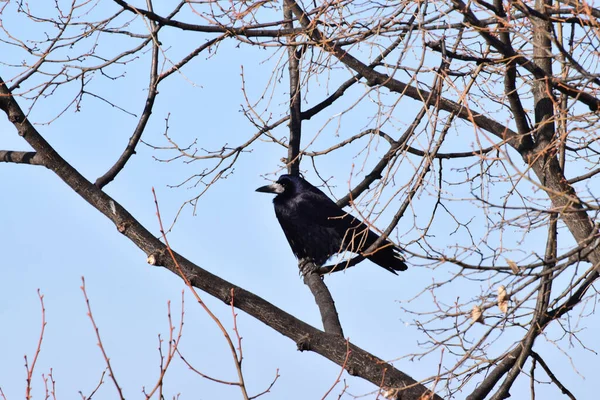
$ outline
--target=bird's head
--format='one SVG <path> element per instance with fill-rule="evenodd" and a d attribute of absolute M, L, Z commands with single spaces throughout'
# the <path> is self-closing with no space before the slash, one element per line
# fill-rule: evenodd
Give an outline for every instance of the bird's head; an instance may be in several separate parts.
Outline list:
<path fill-rule="evenodd" d="M 257 188 L 256 190 L 257 192 L 277 194 L 278 196 L 282 195 L 287 196 L 292 195 L 296 192 L 296 188 L 301 184 L 302 178 L 285 174 L 287 175 L 281 175 L 275 183 Z"/>

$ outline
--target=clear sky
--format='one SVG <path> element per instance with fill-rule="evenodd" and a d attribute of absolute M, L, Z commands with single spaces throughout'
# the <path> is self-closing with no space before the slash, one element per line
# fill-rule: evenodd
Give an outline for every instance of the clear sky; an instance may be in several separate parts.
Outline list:
<path fill-rule="evenodd" d="M 24 354 L 32 361 L 41 327 L 41 310 L 37 290 L 44 294 L 46 331 L 33 379 L 34 398 L 44 398 L 43 375 L 52 371 L 58 399 L 71 399 L 92 393 L 105 368 L 80 287 L 83 276 L 99 332 L 120 385 L 127 399 L 143 398 L 142 389 L 154 387 L 159 371 L 158 335 L 168 338 L 167 303 L 171 302 L 173 321 L 179 327 L 182 291 L 185 298 L 185 321 L 180 351 L 198 370 L 221 380 L 237 379 L 229 350 L 218 329 L 198 305 L 178 277 L 166 270 L 146 264 L 146 255 L 116 231 L 115 226 L 44 167 L 0 163 L 0 249 L 0 387 L 7 399 L 23 398 L 25 390 Z M 184 209 L 168 239 L 175 250 L 207 270 L 262 297 L 319 329 L 320 317 L 312 296 L 299 277 L 296 261 L 275 218 L 270 196 L 253 191 L 282 172 L 280 159 L 288 153 L 279 145 L 258 141 L 240 158 L 232 174 L 212 187 L 198 202 L 194 216 L 190 207 Z M 164 83 L 143 140 L 155 146 L 166 146 L 165 119 L 169 117 L 169 135 L 183 145 L 197 139 L 197 148 L 216 150 L 225 143 L 236 147 L 257 131 L 240 112 L 245 102 L 240 89 L 244 83 L 249 98 L 257 99 L 279 57 L 256 56 L 252 50 L 226 41 L 214 57 L 202 56 Z M 369 262 L 325 279 L 334 296 L 344 331 L 353 343 L 388 361 L 416 352 L 427 338 L 412 325 L 416 317 L 401 310 L 405 303 L 436 277 L 449 276 L 449 268 L 423 269 L 418 261 L 397 277 Z M 138 119 L 92 96 L 85 96 L 78 113 L 72 107 L 51 124 L 46 124 L 71 100 L 75 86 L 38 102 L 30 116 L 43 136 L 91 182 L 111 166 L 125 146 Z M 238 310 L 238 327 L 243 338 L 244 372 L 251 395 L 265 390 L 279 371 L 280 377 L 265 399 L 321 399 L 336 379 L 340 367 L 313 353 L 296 351 L 296 344 Z M 152 232 L 159 234 L 151 188 L 155 187 L 165 224 L 169 224 L 184 201 L 197 195 L 202 186 L 169 187 L 204 169 L 206 164 L 156 161 L 176 155 L 141 144 L 126 168 L 105 190 Z M 575 342 L 594 345 L 594 332 L 598 332 L 598 318 L 584 318 L 573 347 L 554 348 L 551 342 L 562 334 L 555 326 L 537 344 L 565 385 L 581 398 L 591 398 L 597 356 Z M 139 115 L 146 94 L 147 54 L 126 66 L 126 77 L 113 82 L 96 75 L 90 86 L 129 112 Z M 165 398 L 221 399 L 240 398 L 239 389 L 208 381 L 192 372 L 177 358 L 165 377 Z M 320 118 L 304 123 L 304 143 L 315 138 L 314 150 L 339 140 L 338 133 L 356 133 L 367 125 L 373 110 L 369 104 L 337 119 L 333 117 L 350 105 L 342 103 Z M 350 173 L 362 165 L 373 166 L 378 157 L 365 159 L 344 153 L 318 161 L 319 171 L 331 180 L 335 198 L 346 195 Z M 434 374 L 443 355 L 438 352 L 422 359 L 400 359 L 393 364 L 418 380 Z M 3 115 L 0 119 L 0 150 L 30 150 Z M 345 375 L 330 397 L 335 399 L 347 382 L 347 393 L 358 396 L 375 391 L 373 384 Z M 233 335 L 231 308 L 201 292 L 201 296 Z M 285 113 L 286 77 L 276 86 L 271 104 L 275 120 Z M 389 133 L 397 136 L 419 109 L 406 107 L 393 113 L 398 129 Z M 436 232 L 441 245 L 468 240 L 462 230 L 450 238 L 451 227 Z M 412 222 L 401 223 L 393 237 L 401 242 L 413 239 Z M 471 295 L 459 284 L 445 288 L 443 295 L 449 300 Z M 529 397 L 528 379 L 520 379 L 511 392 L 514 399 Z M 23 53 L 0 43 L 0 56 L 16 64 Z M 116 389 L 106 376 L 96 398 L 116 398 Z M 191 35 L 172 30 L 164 36 L 165 43 L 185 42 Z M 540 385 L 538 398 L 558 398 L 559 392 L 549 385 Z M 471 203 L 454 205 L 460 216 L 474 215 Z M 311 182 L 319 183 L 307 157 L 302 166 Z M 6 80 L 15 74 L 15 69 L 1 64 L 0 75 Z M 316 86 L 311 100 L 332 89 Z M 515 338 L 498 339 L 494 352 Z M 103 1 L 100 6 L 115 11 L 118 6 Z M 175 58 L 186 51 L 173 48 L 170 54 Z M 276 131 L 279 138 L 285 136 L 285 124 Z M 424 197 L 420 206 L 427 207 L 432 200 Z M 492 283 L 483 281 L 473 285 L 483 288 Z M 348 78 L 346 74 L 331 79 L 336 82 Z M 384 151 L 383 142 L 371 149 Z M 98 50 L 109 52 L 110 42 Z M 25 34 L 13 25 L 13 33 Z M 460 142 L 469 147 L 473 139 Z M 463 394 L 474 386 L 470 381 Z M 484 328 L 475 327 L 474 335 Z"/>

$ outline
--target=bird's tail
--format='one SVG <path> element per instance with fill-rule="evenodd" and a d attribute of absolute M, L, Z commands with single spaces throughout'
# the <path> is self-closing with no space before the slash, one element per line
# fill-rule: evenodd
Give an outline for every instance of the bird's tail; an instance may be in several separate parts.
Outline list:
<path fill-rule="evenodd" d="M 380 248 L 369 254 L 365 254 L 363 255 L 376 264 L 389 271 L 397 275 L 397 271 L 403 271 L 408 268 L 403 257 L 400 252 L 400 249 L 395 246 L 387 244 L 389 245 Z"/>

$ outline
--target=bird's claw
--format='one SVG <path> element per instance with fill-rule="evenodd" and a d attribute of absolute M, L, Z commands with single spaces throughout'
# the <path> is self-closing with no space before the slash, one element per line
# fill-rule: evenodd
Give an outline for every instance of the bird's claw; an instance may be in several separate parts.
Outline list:
<path fill-rule="evenodd" d="M 316 272 L 318 269 L 318 267 L 312 260 L 308 259 L 301 259 L 298 264 L 301 276 L 305 276 L 308 274 Z"/>

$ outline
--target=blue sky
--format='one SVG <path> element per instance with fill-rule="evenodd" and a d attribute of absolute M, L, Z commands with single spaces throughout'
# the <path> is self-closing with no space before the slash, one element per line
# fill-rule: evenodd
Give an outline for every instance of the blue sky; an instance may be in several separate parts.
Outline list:
<path fill-rule="evenodd" d="M 180 351 L 197 369 L 222 380 L 235 380 L 235 372 L 226 343 L 218 329 L 197 304 L 180 279 L 167 270 L 147 265 L 145 256 L 108 221 L 54 175 L 40 166 L 0 164 L 2 267 L 0 271 L 0 385 L 7 399 L 21 398 L 25 390 L 24 356 L 33 357 L 40 329 L 41 313 L 37 290 L 44 294 L 47 325 L 33 384 L 35 398 L 44 396 L 42 376 L 52 370 L 58 398 L 67 399 L 89 394 L 96 387 L 105 365 L 94 335 L 80 287 L 82 275 L 104 345 L 126 398 L 143 398 L 142 389 L 155 385 L 159 370 L 158 335 L 168 336 L 167 304 L 170 300 L 175 323 L 179 322 L 182 290 L 185 297 L 185 322 Z M 274 215 L 270 197 L 253 190 L 281 173 L 281 160 L 288 152 L 276 144 L 258 141 L 240 158 L 233 173 L 200 198 L 194 216 L 188 206 L 169 235 L 170 244 L 181 254 L 206 269 L 262 297 L 308 323 L 320 328 L 320 317 L 313 299 L 299 276 L 295 260 Z M 240 90 L 243 82 L 250 98 L 258 99 L 272 68 L 279 62 L 278 56 L 255 55 L 252 49 L 226 42 L 211 59 L 202 56 L 163 84 L 143 140 L 156 146 L 165 146 L 165 119 L 169 117 L 169 135 L 183 144 L 198 140 L 198 148 L 217 149 L 226 142 L 233 146 L 244 142 L 256 132 L 240 111 L 245 102 Z M 426 337 L 411 325 L 416 317 L 401 310 L 405 303 L 435 279 L 443 279 L 455 270 L 443 267 L 431 270 L 415 259 L 412 268 L 396 277 L 370 263 L 325 278 L 333 294 L 345 333 L 355 345 L 389 361 L 418 351 Z M 336 379 L 341 368 L 313 353 L 296 351 L 296 344 L 238 310 L 238 326 L 243 337 L 244 371 L 249 392 L 253 395 L 266 389 L 279 369 L 280 378 L 265 399 L 320 399 Z M 71 109 L 51 124 L 38 124 L 38 129 L 57 151 L 91 182 L 106 171 L 124 148 L 138 119 L 88 95 L 78 113 Z M 168 188 L 204 168 L 204 163 L 160 162 L 153 159 L 173 156 L 141 144 L 126 168 L 105 190 L 154 233 L 159 234 L 151 188 L 155 187 L 165 225 L 169 224 L 183 202 L 197 195 L 199 187 Z M 597 356 L 576 344 L 565 353 L 550 344 L 562 334 L 555 325 L 536 344 L 568 388 L 583 398 L 590 397 Z M 376 107 L 369 103 L 340 116 L 349 104 L 343 103 L 304 125 L 303 144 L 315 139 L 312 149 L 321 149 L 338 140 L 340 134 L 354 134 L 369 126 Z M 128 111 L 139 115 L 145 95 L 147 54 L 127 66 L 125 78 L 111 81 L 96 76 L 89 88 L 103 94 Z M 320 173 L 332 178 L 334 197 L 345 196 L 352 171 L 369 170 L 388 145 L 374 141 L 368 152 L 352 157 L 365 143 L 317 161 Z M 192 373 L 180 360 L 174 362 L 165 379 L 165 396 L 202 399 L 240 398 L 239 389 L 211 382 Z M 75 85 L 39 102 L 30 114 L 33 121 L 50 121 L 78 89 Z M 422 359 L 400 359 L 393 364 L 418 380 L 435 374 L 442 354 L 438 352 Z M 425 217 L 433 199 L 422 193 L 393 237 L 403 243 L 416 239 L 411 222 Z M 439 292 L 443 300 L 463 299 L 494 283 L 492 279 L 476 283 L 460 282 Z M 442 247 L 469 242 L 467 235 L 442 220 L 432 240 Z M 0 149 L 26 150 L 30 149 L 4 117 L 0 119 Z M 394 110 L 389 133 L 396 137 L 417 113 L 416 103 Z M 287 82 L 283 76 L 268 107 L 262 104 L 275 121 L 285 113 Z M 200 292 L 201 297 L 232 332 L 231 308 Z M 343 374 L 350 395 L 362 395 L 376 390 L 372 384 Z M 578 339 L 592 345 L 599 323 L 592 317 L 583 320 Z M 165 43 L 189 45 L 191 35 L 172 30 L 164 36 Z M 315 85 L 304 106 L 311 105 L 336 86 Z M 452 142 L 471 148 L 475 139 L 464 134 L 459 123 Z M 528 379 L 520 379 L 511 392 L 516 399 L 529 396 Z M 453 207 L 459 218 L 474 215 L 472 204 L 455 202 Z M 96 398 L 116 398 L 114 386 L 106 378 Z M 0 44 L 0 53 L 17 63 L 23 52 Z M 491 353 L 511 344 L 518 336 L 501 337 L 491 348 Z M 558 396 L 556 388 L 540 384 L 538 397 Z M 409 305 L 416 310 L 429 308 L 427 295 Z M 302 167 L 310 181 L 319 182 L 306 158 Z M 399 180 L 415 173 L 406 162 L 397 173 Z M 6 81 L 16 70 L 2 64 L 0 74 Z M 347 73 L 331 74 L 333 83 L 345 80 Z M 475 233 L 486 226 L 479 218 L 472 228 Z M 286 136 L 285 125 L 274 131 L 278 137 Z M 343 388 L 340 383 L 329 398 L 336 398 Z M 181 49 L 173 48 L 169 53 L 175 60 Z M 476 325 L 471 333 L 474 337 L 484 330 Z M 357 96 L 366 90 L 364 86 L 352 89 Z M 464 179 L 458 170 L 449 178 Z M 577 371 L 570 365 L 568 355 L 574 358 Z M 98 51 L 111 51 L 110 43 Z M 385 229 L 385 219 L 377 225 Z"/>

